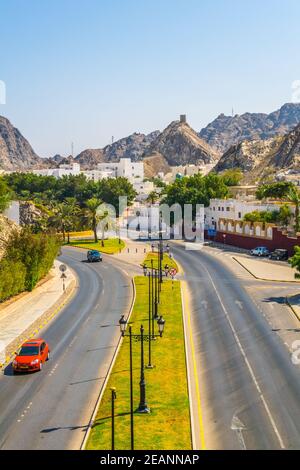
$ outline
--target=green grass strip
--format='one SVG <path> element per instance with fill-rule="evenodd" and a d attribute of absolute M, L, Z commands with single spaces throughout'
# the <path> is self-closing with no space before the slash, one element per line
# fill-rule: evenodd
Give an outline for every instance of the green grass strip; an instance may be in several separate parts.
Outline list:
<path fill-rule="evenodd" d="M 147 415 L 134 414 L 135 430 L 135 450 L 188 450 L 192 449 L 185 352 L 180 284 L 177 280 L 172 284 L 171 280 L 163 282 L 163 286 L 159 313 L 163 315 L 166 321 L 164 337 L 156 339 L 152 344 L 152 354 L 154 369 L 145 370 L 147 402 L 151 409 L 151 414 Z M 110 387 L 116 387 L 117 391 L 115 429 L 115 444 L 116 450 L 130 450 L 130 398 L 129 365 L 129 338 L 125 337 L 114 366 L 109 380 L 92 430 L 86 448 L 92 450 L 111 450 L 111 394 Z M 131 319 L 133 333 L 139 333 L 141 322 L 144 326 L 145 333 L 148 334 L 148 288 L 147 277 L 135 277 L 136 291 L 136 300 Z M 134 405 L 136 410 L 139 403 L 140 353 L 140 342 L 133 341 L 134 393 Z M 145 343 L 145 362 L 147 365 L 148 353 L 148 343 Z"/>
<path fill-rule="evenodd" d="M 102 246 L 102 242 L 101 240 L 96 243 L 91 240 L 82 240 L 80 239 L 76 240 L 72 239 L 68 245 L 69 246 L 93 250 L 97 250 L 105 254 L 112 254 L 117 253 L 125 248 L 125 243 L 121 239 L 121 243 L 119 243 L 119 239 L 105 239 L 104 242 L 104 246 Z"/>

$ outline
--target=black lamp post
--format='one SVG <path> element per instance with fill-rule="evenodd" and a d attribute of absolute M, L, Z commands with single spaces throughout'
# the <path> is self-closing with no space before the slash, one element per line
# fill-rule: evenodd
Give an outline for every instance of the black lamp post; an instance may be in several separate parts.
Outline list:
<path fill-rule="evenodd" d="M 130 386 L 131 394 L 130 392 L 131 416 L 131 445 L 132 451 L 134 448 L 134 438 L 133 415 L 133 379 L 132 342 L 132 337 L 136 340 L 141 342 L 141 360 L 140 383 L 140 402 L 138 407 L 137 412 L 142 413 L 150 413 L 150 409 L 147 405 L 146 400 L 146 384 L 144 372 L 144 341 L 151 341 L 153 337 L 151 333 L 149 335 L 145 335 L 143 325 L 141 325 L 140 330 L 140 334 L 132 334 L 131 325 L 129 328 L 129 335 L 125 334 L 126 330 L 127 322 L 123 314 L 119 320 L 120 330 L 123 337 L 129 336 L 130 340 Z M 159 331 L 159 335 L 154 335 L 154 337 L 162 337 L 163 335 L 165 325 L 165 321 L 161 315 L 157 322 Z"/>
<path fill-rule="evenodd" d="M 112 387 L 111 390 L 111 413 L 112 417 L 111 436 L 111 446 L 112 450 L 115 450 L 115 401 L 117 397 L 116 392 L 116 388 Z"/>

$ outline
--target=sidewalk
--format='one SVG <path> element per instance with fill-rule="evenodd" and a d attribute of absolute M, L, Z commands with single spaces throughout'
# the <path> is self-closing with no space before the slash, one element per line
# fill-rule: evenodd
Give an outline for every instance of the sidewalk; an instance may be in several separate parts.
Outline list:
<path fill-rule="evenodd" d="M 151 242 L 136 241 L 129 239 L 124 239 L 126 246 L 121 253 L 113 254 L 114 258 L 118 259 L 132 265 L 136 266 L 140 266 L 143 262 L 148 252 L 151 252 Z"/>
<path fill-rule="evenodd" d="M 233 260 L 237 262 L 243 267 L 251 274 L 257 279 L 269 281 L 284 282 L 291 282 L 295 283 L 298 282 L 295 277 L 296 270 L 288 265 L 276 264 L 268 261 L 264 261 L 260 259 L 252 259 L 244 257 L 236 256 L 232 256 Z"/>
<path fill-rule="evenodd" d="M 12 299 L 0 305 L 0 367 L 8 363 L 17 348 L 29 337 L 37 335 L 39 330 L 45 326 L 61 309 L 66 303 L 73 293 L 77 283 L 74 273 L 69 268 L 66 273 L 67 277 L 65 281 L 66 290 L 63 293 L 61 274 L 59 267 L 62 263 L 55 261 L 46 281 L 40 283 L 32 292 L 20 294 L 16 299 Z"/>

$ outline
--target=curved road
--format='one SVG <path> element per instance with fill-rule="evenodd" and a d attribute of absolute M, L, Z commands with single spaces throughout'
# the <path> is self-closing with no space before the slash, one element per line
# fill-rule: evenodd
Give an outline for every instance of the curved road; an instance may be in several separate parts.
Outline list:
<path fill-rule="evenodd" d="M 120 336 L 118 322 L 121 314 L 128 311 L 132 298 L 132 287 L 130 278 L 115 265 L 112 258 L 104 257 L 103 263 L 91 265 L 84 263 L 85 254 L 74 249 L 66 249 L 60 259 L 68 264 L 76 273 L 79 279 L 79 288 L 72 300 L 40 334 L 51 346 L 51 359 L 44 367 L 41 373 L 13 376 L 10 366 L 6 369 L 4 375 L 0 377 L 0 449 L 79 449 L 88 423 Z"/>
<path fill-rule="evenodd" d="M 300 366 L 293 365 L 290 354 L 279 337 L 273 331 L 255 304 L 244 289 L 242 280 L 238 278 L 216 258 L 206 253 L 205 249 L 199 252 L 185 250 L 175 245 L 172 251 L 184 270 L 184 277 L 188 284 L 191 303 L 191 312 L 197 369 L 202 397 L 202 411 L 204 419 L 204 432 L 207 448 L 228 449 L 300 449 Z"/>

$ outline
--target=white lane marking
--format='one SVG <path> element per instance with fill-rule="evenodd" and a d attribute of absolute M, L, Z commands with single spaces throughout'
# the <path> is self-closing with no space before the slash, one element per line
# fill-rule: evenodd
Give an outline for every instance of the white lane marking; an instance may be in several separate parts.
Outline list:
<path fill-rule="evenodd" d="M 243 305 L 241 301 L 237 300 L 235 300 L 235 304 L 242 310 L 243 310 Z"/>
<path fill-rule="evenodd" d="M 201 304 L 206 311 L 208 307 L 208 302 L 206 301 L 201 301 Z"/>
<path fill-rule="evenodd" d="M 235 415 L 232 417 L 231 430 L 235 431 L 237 435 L 237 436 L 240 446 L 243 450 L 247 450 L 245 442 L 242 431 L 246 429 L 245 425 L 243 424 L 239 418 Z"/>
<path fill-rule="evenodd" d="M 215 284 L 210 273 L 206 267 L 202 264 L 208 275 L 218 298 L 227 320 L 232 331 L 234 337 L 237 343 L 248 369 L 255 386 L 258 392 L 272 427 L 278 439 L 281 449 L 285 449 L 285 445 L 277 427 L 271 412 L 263 394 L 255 375 L 244 350 L 234 327 L 231 321 L 230 317 L 226 308 L 222 300 Z"/>

